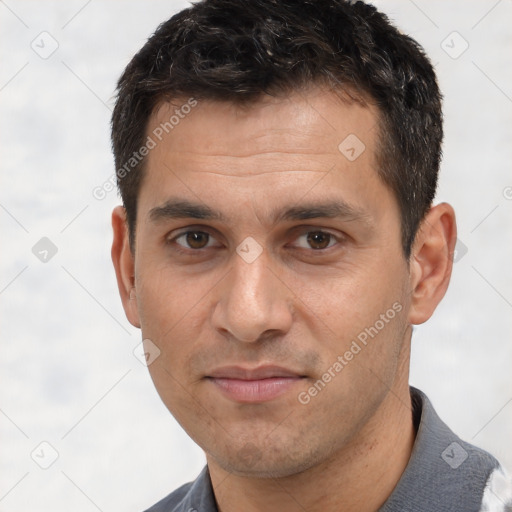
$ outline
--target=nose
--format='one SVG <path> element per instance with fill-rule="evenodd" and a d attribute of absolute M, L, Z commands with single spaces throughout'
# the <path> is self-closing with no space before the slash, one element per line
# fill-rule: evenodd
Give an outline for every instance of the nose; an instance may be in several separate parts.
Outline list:
<path fill-rule="evenodd" d="M 234 339 L 246 343 L 254 343 L 272 334 L 277 336 L 282 335 L 291 328 L 293 315 L 292 308 L 292 293 L 277 276 L 277 271 L 271 268 L 271 264 L 264 251 L 256 260 L 249 263 L 235 253 L 233 257 L 233 267 L 224 280 L 219 291 L 220 295 L 214 309 L 212 320 L 214 328 L 225 335 L 229 333 Z"/>

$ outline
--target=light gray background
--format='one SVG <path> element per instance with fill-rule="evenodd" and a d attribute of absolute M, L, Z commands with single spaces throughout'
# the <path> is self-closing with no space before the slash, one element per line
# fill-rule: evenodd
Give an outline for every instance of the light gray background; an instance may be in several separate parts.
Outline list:
<path fill-rule="evenodd" d="M 176 1 L 30 1 L 0 0 L 1 65 L 0 70 L 2 185 L 0 192 L 0 217 L 2 236 L 0 290 L 2 325 L 0 409 L 0 511 L 140 511 L 198 474 L 205 460 L 202 451 L 192 443 L 160 402 L 146 369 L 131 352 L 140 341 L 140 332 L 129 325 L 122 310 L 110 258 L 110 212 L 119 201 L 113 190 L 100 202 L 91 193 L 114 173 L 109 144 L 109 124 L 115 83 L 125 65 L 159 23 L 188 4 Z M 512 123 L 512 57 L 512 1 L 381 0 L 375 3 L 423 46 L 435 64 L 445 99 L 445 149 L 438 200 L 450 201 L 457 211 L 461 246 L 450 289 L 431 321 L 414 330 L 411 381 L 428 394 L 442 418 L 464 438 L 490 451 L 510 468 L 512 464 L 511 434 L 512 430 L 512 282 L 512 176 L 510 172 Z M 42 237 L 48 237 L 58 248 L 57 254 L 43 264 L 31 250 Z M 43 54 L 52 48 L 52 37 L 60 45 L 50 57 L 42 59 L 31 46 Z M 54 447 L 59 457 L 47 470 L 38 465 L 50 463 L 53 452 L 43 441 Z"/>

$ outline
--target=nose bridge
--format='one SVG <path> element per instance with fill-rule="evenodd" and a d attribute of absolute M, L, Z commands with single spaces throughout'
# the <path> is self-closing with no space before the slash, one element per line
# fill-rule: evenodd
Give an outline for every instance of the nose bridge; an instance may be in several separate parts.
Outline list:
<path fill-rule="evenodd" d="M 264 250 L 253 259 L 244 256 L 253 249 L 240 253 L 244 248 L 242 243 L 233 256 L 232 268 L 216 307 L 215 316 L 216 328 L 230 332 L 238 341 L 249 342 L 257 341 L 265 331 L 273 330 L 284 332 L 289 329 L 291 322 L 291 313 L 289 309 L 288 297 L 271 269 L 271 263 Z"/>
<path fill-rule="evenodd" d="M 232 300 L 238 301 L 254 308 L 254 312 L 261 314 L 270 309 L 270 288 L 272 287 L 271 278 L 272 275 L 269 269 L 265 256 L 260 256 L 256 260 L 249 263 L 240 258 L 234 258 L 233 287 L 231 297 Z"/>

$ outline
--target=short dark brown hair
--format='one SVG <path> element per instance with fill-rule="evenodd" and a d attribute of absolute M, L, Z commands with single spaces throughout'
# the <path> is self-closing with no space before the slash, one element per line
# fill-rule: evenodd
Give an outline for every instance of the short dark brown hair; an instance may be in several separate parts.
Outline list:
<path fill-rule="evenodd" d="M 131 246 L 134 250 L 138 195 L 144 173 L 144 157 L 134 161 L 133 170 L 125 165 L 146 142 L 148 121 L 156 106 L 163 101 L 180 97 L 244 103 L 256 101 L 264 94 L 278 95 L 321 82 L 339 90 L 345 88 L 369 97 L 379 109 L 378 174 L 394 193 L 400 208 L 403 251 L 407 259 L 419 225 L 435 197 L 443 136 L 441 97 L 432 65 L 416 41 L 400 32 L 372 5 L 344 0 L 203 0 L 180 12 L 161 25 L 126 67 L 118 83 L 118 93 L 112 119 L 112 141 L 119 191 L 126 210 Z"/>

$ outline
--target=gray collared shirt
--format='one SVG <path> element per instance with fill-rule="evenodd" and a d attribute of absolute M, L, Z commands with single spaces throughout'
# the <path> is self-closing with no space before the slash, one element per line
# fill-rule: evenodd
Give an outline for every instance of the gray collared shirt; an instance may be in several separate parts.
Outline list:
<path fill-rule="evenodd" d="M 378 512 L 512 512 L 512 483 L 505 475 L 497 460 L 488 453 L 462 440 L 452 432 L 438 416 L 428 398 L 420 391 L 411 387 L 414 420 L 417 428 L 417 433 L 410 460 L 395 489 Z M 182 486 L 145 512 L 218 512 L 207 465 L 195 481 Z"/>

